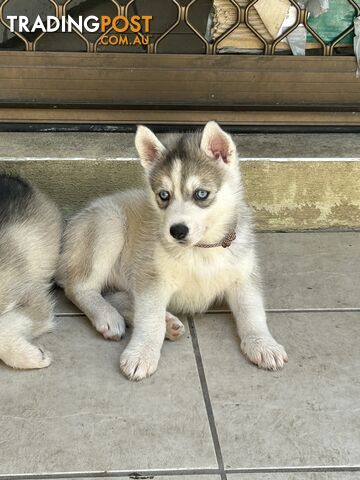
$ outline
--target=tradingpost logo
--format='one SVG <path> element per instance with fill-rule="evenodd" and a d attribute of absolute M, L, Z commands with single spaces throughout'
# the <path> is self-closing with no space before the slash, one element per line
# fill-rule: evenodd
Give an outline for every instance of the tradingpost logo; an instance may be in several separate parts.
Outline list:
<path fill-rule="evenodd" d="M 70 16 L 54 17 L 56 16 L 47 16 L 44 20 L 38 15 L 31 26 L 28 16 L 19 16 L 9 15 L 7 18 L 11 32 L 26 33 L 32 33 L 40 31 L 44 33 L 58 32 L 69 33 L 75 31 L 82 33 L 94 33 L 101 32 L 99 40 L 99 44 L 104 46 L 113 45 L 149 45 L 150 24 L 153 17 L 148 15 L 134 15 L 130 17 L 119 15 L 114 17 L 106 16 L 102 16 L 98 17 L 94 15 L 84 17 L 80 16 L 75 19 Z"/>

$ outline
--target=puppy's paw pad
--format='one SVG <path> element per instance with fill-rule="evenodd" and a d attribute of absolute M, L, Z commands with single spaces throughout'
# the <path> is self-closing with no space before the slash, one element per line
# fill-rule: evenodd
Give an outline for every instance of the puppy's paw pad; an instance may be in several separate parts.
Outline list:
<path fill-rule="evenodd" d="M 288 360 L 286 352 L 283 346 L 279 344 L 270 336 L 261 337 L 253 335 L 249 335 L 242 340 L 241 345 L 241 349 L 251 362 L 255 364 L 260 368 L 271 370 L 281 369 Z"/>
<path fill-rule="evenodd" d="M 151 376 L 155 372 L 157 368 L 160 355 L 153 352 L 147 351 L 148 352 L 131 350 L 126 349 L 122 354 L 120 358 L 120 367 L 124 375 L 131 380 L 135 381 L 139 381 L 145 378 Z"/>
<path fill-rule="evenodd" d="M 110 340 L 119 341 L 124 336 L 125 332 L 125 321 L 119 314 L 119 318 L 109 319 L 103 322 L 96 326 L 97 331 L 102 334 L 105 339 Z"/>
<path fill-rule="evenodd" d="M 181 337 L 184 333 L 185 332 L 185 328 L 181 321 L 175 316 L 168 312 L 166 314 L 166 338 L 170 340 L 174 341 Z"/>

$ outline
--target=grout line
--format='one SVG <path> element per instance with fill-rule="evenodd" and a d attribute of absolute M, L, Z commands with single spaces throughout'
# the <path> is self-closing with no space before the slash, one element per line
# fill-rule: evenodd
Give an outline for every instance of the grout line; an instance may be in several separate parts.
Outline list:
<path fill-rule="evenodd" d="M 199 377 L 204 401 L 215 451 L 221 478 L 223 480 L 227 480 L 220 443 L 218 435 L 213 411 L 204 368 L 198 341 L 196 329 L 193 317 L 189 315 L 188 320 L 189 329 Z"/>
<path fill-rule="evenodd" d="M 321 472 L 325 473 L 332 472 L 356 472 L 360 471 L 360 465 L 349 465 L 327 466 L 305 466 L 273 467 L 235 468 L 226 470 L 226 474 L 247 473 L 302 473 Z"/>
<path fill-rule="evenodd" d="M 282 162 L 280 163 L 295 162 L 299 163 L 308 162 L 360 162 L 360 157 L 318 157 L 315 155 L 308 157 L 291 156 L 287 157 L 258 157 L 260 156 L 252 157 L 239 157 L 240 163 L 243 162 Z"/>
<path fill-rule="evenodd" d="M 330 313 L 332 312 L 337 313 L 358 312 L 360 311 L 360 307 L 354 307 L 324 308 L 321 307 L 317 308 L 306 308 L 302 309 L 290 308 L 270 309 L 266 309 L 266 313 L 323 313 Z M 67 312 L 63 313 L 59 312 L 55 312 L 55 317 L 84 317 L 85 314 L 78 312 Z M 232 312 L 228 309 L 221 309 L 217 310 L 209 310 L 204 314 L 229 314 Z"/>
<path fill-rule="evenodd" d="M 342 226 L 338 227 L 327 227 L 302 229 L 284 230 L 263 230 L 259 229 L 255 230 L 256 237 L 267 235 L 279 234 L 283 235 L 306 234 L 314 235 L 313 234 L 321 235 L 319 234 L 338 234 L 359 233 L 360 229 L 357 227 L 352 227 Z"/>
<path fill-rule="evenodd" d="M 139 160 L 138 156 L 118 157 L 114 156 L 104 157 L 81 157 L 69 155 L 65 157 L 51 156 L 43 156 L 45 157 L 37 156 L 32 157 L 20 156 L 14 157 L 0 156 L 0 162 L 10 162 L 19 161 L 23 162 L 30 161 L 88 161 L 93 162 L 98 161 L 107 162 L 111 161 L 124 162 L 138 162 Z M 343 162 L 347 163 L 352 162 L 360 162 L 360 157 L 319 157 L 315 156 L 305 157 L 294 156 L 284 157 L 279 156 L 277 157 L 261 157 L 257 156 L 251 157 L 239 157 L 240 162 L 265 162 L 288 163 L 292 162 L 296 163 L 317 162 L 323 162 L 327 163 L 332 162 Z"/>
<path fill-rule="evenodd" d="M 67 472 L 16 474 L 0 474 L 0 479 L 29 480 L 90 478 L 127 477 L 134 480 L 145 480 L 152 479 L 156 476 L 181 476 L 204 475 L 221 475 L 221 473 L 231 474 L 242 473 L 287 473 L 336 472 L 360 472 L 360 465 L 346 465 L 328 466 L 324 465 L 322 466 L 310 466 L 266 467 L 233 468 L 222 471 L 216 468 L 202 469 L 179 469 L 137 470 L 118 470 L 96 471 L 85 471 Z"/>
<path fill-rule="evenodd" d="M 302 308 L 294 309 L 267 309 L 266 312 L 269 313 L 307 313 L 311 312 L 315 313 L 328 312 L 356 312 L 360 311 L 360 307 L 346 307 L 340 308 L 342 307 L 336 308 L 337 307 L 331 308 L 324 308 L 318 307 L 320 308 L 308 308 L 300 309 Z"/>
<path fill-rule="evenodd" d="M 117 157 L 109 158 L 97 157 L 99 158 L 91 157 L 92 158 L 86 157 L 0 157 L 0 162 L 4 161 L 5 162 L 15 162 L 21 161 L 19 162 L 34 161 L 60 161 L 64 162 L 75 161 L 86 161 L 93 162 L 97 161 L 106 162 L 114 161 L 125 162 L 134 162 L 140 160 L 136 157 Z"/>
<path fill-rule="evenodd" d="M 12 480 L 10 479 L 19 480 L 67 479 L 84 478 L 101 478 L 116 477 L 120 478 L 125 477 L 136 480 L 143 480 L 152 479 L 156 476 L 180 476 L 203 475 L 221 475 L 219 469 L 210 469 L 180 469 L 138 470 L 117 470 L 95 471 L 86 471 L 43 473 L 15 474 L 0 474 L 0 480 Z"/>
<path fill-rule="evenodd" d="M 294 309 L 296 308 L 290 309 L 292 308 L 286 309 L 287 308 L 279 309 L 265 309 L 266 313 L 316 313 L 327 312 L 325 313 L 334 312 L 356 312 L 360 311 L 360 307 L 351 307 L 335 308 L 337 307 L 331 308 L 324 308 L 320 307 L 318 308 L 308 308 L 300 309 L 302 308 Z M 209 310 L 205 313 L 208 314 L 231 313 L 231 309 L 221 309 L 217 310 Z"/>

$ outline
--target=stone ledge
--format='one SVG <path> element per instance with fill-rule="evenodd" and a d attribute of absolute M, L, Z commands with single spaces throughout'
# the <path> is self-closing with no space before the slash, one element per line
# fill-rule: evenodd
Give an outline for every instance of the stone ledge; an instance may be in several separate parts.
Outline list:
<path fill-rule="evenodd" d="M 254 211 L 257 229 L 265 231 L 280 231 L 335 228 L 354 229 L 360 228 L 360 162 L 358 157 L 360 150 L 360 136 L 351 134 L 313 135 L 256 135 L 234 135 L 242 160 L 242 171 L 248 200 Z M 143 182 L 142 170 L 136 158 L 132 134 L 76 133 L 0 133 L 0 172 L 17 173 L 30 180 L 49 193 L 63 209 L 65 216 L 69 216 L 92 198 L 121 189 L 141 186 Z"/>

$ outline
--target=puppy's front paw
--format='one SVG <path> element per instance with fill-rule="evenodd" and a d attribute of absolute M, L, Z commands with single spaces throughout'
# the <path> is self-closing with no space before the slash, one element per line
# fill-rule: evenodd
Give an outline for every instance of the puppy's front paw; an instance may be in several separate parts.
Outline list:
<path fill-rule="evenodd" d="M 120 358 L 120 368 L 125 376 L 134 381 L 138 381 L 150 376 L 156 371 L 161 353 L 142 346 L 136 349 L 129 347 L 125 349 Z"/>
<path fill-rule="evenodd" d="M 165 335 L 167 339 L 174 341 L 181 337 L 184 333 L 185 332 L 185 328 L 181 321 L 175 316 L 168 312 L 166 312 L 166 335 Z"/>
<path fill-rule="evenodd" d="M 277 343 L 270 335 L 265 336 L 247 335 L 241 342 L 241 349 L 248 359 L 259 367 L 264 369 L 273 370 L 281 369 L 287 361 L 288 359 L 286 352 L 283 346 Z"/>
<path fill-rule="evenodd" d="M 124 336 L 125 332 L 125 322 L 123 318 L 120 314 L 116 313 L 116 315 L 110 316 L 105 317 L 107 318 L 102 319 L 96 323 L 96 328 L 98 332 L 102 334 L 105 339 L 111 340 L 118 341 Z"/>

